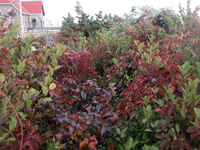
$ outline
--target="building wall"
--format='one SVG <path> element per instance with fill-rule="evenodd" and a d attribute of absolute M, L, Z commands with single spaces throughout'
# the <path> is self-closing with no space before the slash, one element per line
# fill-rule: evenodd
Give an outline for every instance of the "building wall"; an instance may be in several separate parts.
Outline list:
<path fill-rule="evenodd" d="M 27 14 L 23 14 L 23 21 L 24 29 L 25 31 L 32 30 L 37 30 L 42 28 L 44 23 L 43 22 L 43 16 L 39 14 L 38 16 L 38 14 L 34 15 L 33 13 L 33 15 Z M 0 7 L 1 15 L 0 17 L 3 17 L 3 15 L 6 15 L 9 11 L 10 10 L 14 9 L 14 10 L 16 14 L 17 15 L 13 18 L 17 20 L 18 20 L 19 25 L 21 23 L 20 14 L 19 10 L 15 8 L 12 4 L 0 4 Z M 5 24 L 3 25 L 8 26 L 11 21 L 12 21 L 10 17 L 5 23 Z M 34 27 L 32 22 L 33 20 L 34 18 L 36 21 L 36 26 Z"/>
<path fill-rule="evenodd" d="M 13 19 L 18 19 L 16 20 L 20 21 L 20 14 L 18 10 L 16 8 L 9 4 L 2 4 L 0 5 L 1 17 L 3 17 L 3 15 L 8 15 L 6 14 L 10 11 L 9 10 L 15 9 L 14 10 L 16 14 L 15 18 Z M 4 25 L 6 26 L 11 22 L 11 18 L 9 18 L 5 23 Z"/>
<path fill-rule="evenodd" d="M 35 30 L 40 29 L 43 27 L 44 27 L 43 16 L 41 15 L 30 15 L 29 17 L 28 15 L 27 21 L 28 19 L 27 23 L 28 21 L 28 27 L 27 25 L 28 29 L 32 30 L 37 29 Z M 36 22 L 36 26 L 34 27 L 33 21 L 35 18 Z"/>

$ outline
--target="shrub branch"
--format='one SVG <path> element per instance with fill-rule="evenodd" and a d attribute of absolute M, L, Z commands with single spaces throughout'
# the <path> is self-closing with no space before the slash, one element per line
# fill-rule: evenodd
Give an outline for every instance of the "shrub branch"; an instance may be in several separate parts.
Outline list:
<path fill-rule="evenodd" d="M 9 104 L 12 108 L 18 120 L 21 127 L 21 139 L 20 146 L 20 150 L 22 150 L 23 144 L 23 125 L 21 121 L 17 112 L 9 99 L 4 92 L 0 89 L 0 92 L 3 96 L 8 102 Z"/>

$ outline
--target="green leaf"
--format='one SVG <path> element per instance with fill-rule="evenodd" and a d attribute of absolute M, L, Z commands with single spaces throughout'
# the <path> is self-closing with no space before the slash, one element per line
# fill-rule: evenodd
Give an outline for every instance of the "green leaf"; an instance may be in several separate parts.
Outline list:
<path fill-rule="evenodd" d="M 11 120 L 9 124 L 9 130 L 12 132 L 15 128 L 17 124 L 17 120 L 15 116 L 13 116 L 12 115 Z"/>
<path fill-rule="evenodd" d="M 30 108 L 32 104 L 32 102 L 33 101 L 29 100 L 27 102 L 27 107 Z"/>
<path fill-rule="evenodd" d="M 16 139 L 12 137 L 13 138 L 9 138 L 5 140 L 5 142 L 9 142 L 17 140 Z"/>
<path fill-rule="evenodd" d="M 52 90 L 56 88 L 56 84 L 55 83 L 51 83 L 49 87 L 50 90 Z"/>
<path fill-rule="evenodd" d="M 44 98 L 43 101 L 50 102 L 48 101 L 52 101 L 52 99 L 48 97 L 49 98 Z"/>
<path fill-rule="evenodd" d="M 34 93 L 35 95 L 36 89 L 32 88 L 31 88 L 28 92 L 29 97 L 31 97 Z"/>
<path fill-rule="evenodd" d="M 26 53 L 26 49 L 22 46 L 21 45 L 21 50 L 24 57 Z"/>
<path fill-rule="evenodd" d="M 191 68 L 190 64 L 191 63 L 187 62 L 185 63 L 181 66 L 181 70 L 183 74 L 183 75 L 187 75 L 185 74 L 188 73 Z"/>
<path fill-rule="evenodd" d="M 21 118 L 25 120 L 27 116 L 28 115 L 26 115 L 21 112 L 19 112 L 19 114 L 21 117 Z"/>
<path fill-rule="evenodd" d="M 155 88 L 155 89 L 152 88 L 153 93 L 156 94 L 159 90 L 159 88 Z"/>
<path fill-rule="evenodd" d="M 11 71 L 12 77 L 15 77 L 16 76 L 16 72 L 13 70 Z M 13 64 L 13 66 L 14 66 L 14 65 Z"/>
<path fill-rule="evenodd" d="M 49 79 L 47 75 L 45 78 L 45 85 L 48 85 L 49 81 Z"/>
<path fill-rule="evenodd" d="M 121 139 L 122 138 L 126 137 L 126 134 L 127 128 L 124 128 L 121 132 L 120 137 L 121 135 Z"/>
<path fill-rule="evenodd" d="M 143 118 L 142 121 L 142 123 L 146 124 L 144 123 L 146 123 L 148 119 L 147 118 Z"/>
<path fill-rule="evenodd" d="M 48 65 L 48 69 L 49 69 L 48 75 L 51 76 L 54 74 L 54 69 L 50 66 L 52 65 Z"/>
<path fill-rule="evenodd" d="M 42 86 L 42 90 L 44 95 L 46 95 L 48 92 L 48 88 L 46 86 Z"/>
<path fill-rule="evenodd" d="M 117 59 L 115 58 L 112 59 L 114 64 L 118 67 L 120 66 L 120 65 Z"/>
<path fill-rule="evenodd" d="M 119 135 L 120 135 L 120 129 L 118 127 L 116 130 Z"/>
<path fill-rule="evenodd" d="M 160 100 L 158 101 L 159 107 L 163 107 L 164 105 L 162 100 Z"/>
<path fill-rule="evenodd" d="M 12 49 L 9 51 L 12 56 L 15 52 L 15 49 Z"/>
<path fill-rule="evenodd" d="M 71 54 L 67 52 L 63 53 L 66 55 L 70 55 Z"/>
<path fill-rule="evenodd" d="M 25 59 L 24 61 L 20 63 L 17 67 L 17 71 L 20 72 L 24 70 L 25 69 L 25 65 L 26 61 Z"/>
<path fill-rule="evenodd" d="M 143 41 L 142 44 L 141 42 L 138 46 L 138 49 L 139 53 L 142 53 L 142 49 L 144 45 Z"/>
<path fill-rule="evenodd" d="M 59 65 L 55 67 L 54 70 L 55 70 L 59 69 L 63 66 Z"/>
<path fill-rule="evenodd" d="M 195 63 L 198 68 L 200 68 L 200 62 L 197 62 Z"/>
<path fill-rule="evenodd" d="M 58 56 L 61 56 L 63 52 L 59 49 L 61 48 L 58 48 L 56 52 L 57 57 Z"/>
<path fill-rule="evenodd" d="M 46 60 L 46 56 L 45 58 L 41 53 L 39 54 L 41 58 L 43 63 L 45 63 L 47 59 Z"/>
<path fill-rule="evenodd" d="M 128 140 L 125 144 L 125 146 L 126 150 L 129 150 L 136 146 L 136 145 L 138 141 L 133 142 L 132 136 L 131 138 L 130 136 Z"/>
<path fill-rule="evenodd" d="M 8 135 L 8 133 L 1 133 L 0 140 L 0 142 L 4 140 Z"/>
<path fill-rule="evenodd" d="M 28 94 L 24 91 L 22 95 L 23 100 L 27 100 L 28 96 Z"/>
<path fill-rule="evenodd" d="M 140 141 L 136 140 L 132 143 L 132 148 L 134 148 L 139 142 Z"/>
<path fill-rule="evenodd" d="M 3 83 L 5 80 L 5 76 L 2 74 L 0 74 L 0 81 Z"/>
<path fill-rule="evenodd" d="M 146 129 L 143 131 L 148 132 L 152 132 L 152 130 L 150 129 Z"/>
<path fill-rule="evenodd" d="M 0 44 L 4 43 L 5 41 L 5 39 L 0 39 Z M 1 21 L 1 20 L 0 19 L 0 21 Z"/>
<path fill-rule="evenodd" d="M 176 124 L 176 131 L 179 132 L 180 132 L 180 125 L 178 124 Z"/>
<path fill-rule="evenodd" d="M 131 149 L 131 145 L 133 142 L 133 140 L 131 136 L 126 143 L 125 146 L 127 150 Z"/>
<path fill-rule="evenodd" d="M 149 104 L 146 109 L 148 112 L 151 111 L 151 106 Z"/>

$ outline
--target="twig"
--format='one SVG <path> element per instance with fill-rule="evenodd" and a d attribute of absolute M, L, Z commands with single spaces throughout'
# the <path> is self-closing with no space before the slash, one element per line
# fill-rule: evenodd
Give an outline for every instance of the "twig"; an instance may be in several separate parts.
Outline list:
<path fill-rule="evenodd" d="M 0 92 L 3 96 L 8 102 L 9 104 L 12 108 L 18 120 L 21 127 L 21 139 L 20 146 L 20 150 L 22 150 L 23 144 L 23 125 L 19 117 L 19 116 L 11 102 L 4 92 L 0 89 Z"/>
<path fill-rule="evenodd" d="M 10 117 L 11 116 L 16 113 L 13 112 L 10 114 L 5 118 L 3 120 L 0 124 L 1 125 L 5 123 Z"/>
<path fill-rule="evenodd" d="M 13 137 L 15 136 L 7 129 L 1 126 L 0 127 L 0 128 L 6 131 Z"/>

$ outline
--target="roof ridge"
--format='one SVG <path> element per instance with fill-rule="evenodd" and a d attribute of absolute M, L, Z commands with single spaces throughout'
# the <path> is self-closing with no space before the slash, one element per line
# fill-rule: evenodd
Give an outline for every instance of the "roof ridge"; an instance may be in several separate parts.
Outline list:
<path fill-rule="evenodd" d="M 25 7 L 24 8 L 22 4 L 21 7 L 28 13 L 30 13 Z M 20 12 L 20 8 L 16 8 L 19 10 Z M 14 5 L 13 2 L 12 4 Z M 17 5 L 19 5 L 18 3 Z M 23 14 L 23 11 L 22 12 Z"/>
<path fill-rule="evenodd" d="M 22 13 L 27 14 L 40 14 L 44 15 L 45 14 L 44 11 L 43 4 L 43 0 L 32 0 L 30 1 L 21 1 L 21 7 Z M 18 0 L 0 0 L 0 5 L 3 4 L 9 4 L 13 6 L 18 11 L 20 11 L 20 1 Z"/>

